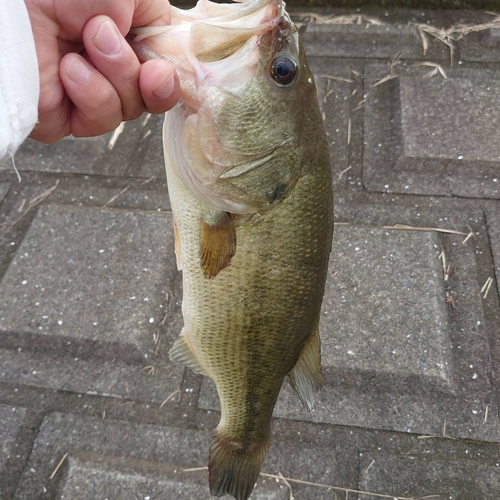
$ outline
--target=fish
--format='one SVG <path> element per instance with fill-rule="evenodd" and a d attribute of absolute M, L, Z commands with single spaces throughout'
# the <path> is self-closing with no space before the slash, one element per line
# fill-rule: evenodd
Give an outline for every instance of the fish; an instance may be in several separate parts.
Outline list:
<path fill-rule="evenodd" d="M 238 500 L 250 498 L 270 443 L 272 414 L 283 383 L 286 378 L 307 410 L 312 410 L 314 395 L 321 387 L 321 351 L 318 327 L 333 235 L 333 193 L 329 151 L 313 76 L 309 69 L 299 33 L 281 0 L 246 0 L 236 3 L 217 3 L 201 0 L 189 11 L 172 7 L 172 25 L 133 29 L 128 39 L 141 61 L 163 57 L 175 66 L 181 86 L 180 102 L 166 114 L 162 132 L 168 189 L 173 215 L 176 261 L 182 273 L 183 294 L 182 307 L 184 327 L 169 352 L 170 359 L 214 380 L 220 402 L 221 415 L 210 444 L 208 464 L 210 493 L 214 496 L 231 495 Z"/>

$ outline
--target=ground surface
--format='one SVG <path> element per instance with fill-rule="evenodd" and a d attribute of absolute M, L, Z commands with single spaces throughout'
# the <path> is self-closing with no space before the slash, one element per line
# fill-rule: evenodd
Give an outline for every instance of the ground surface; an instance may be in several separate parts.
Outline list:
<path fill-rule="evenodd" d="M 500 30 L 494 26 L 460 38 L 464 31 L 449 32 L 457 41 L 447 45 L 409 23 L 425 23 L 427 32 L 454 24 L 491 22 L 492 16 L 483 13 L 382 11 L 364 17 L 305 24 L 304 41 L 316 79 L 331 147 L 337 224 L 321 324 L 325 384 L 313 413 L 306 413 L 286 386 L 276 408 L 272 445 L 263 471 L 314 484 L 289 481 L 296 500 L 393 498 L 400 497 L 478 500 L 500 498 L 500 425 L 499 421 L 500 315 L 497 280 L 500 264 Z M 175 267 L 171 217 L 163 167 L 160 136 L 161 117 L 144 117 L 107 136 L 93 139 L 66 139 L 50 147 L 27 141 L 15 159 L 23 179 L 20 185 L 9 167 L 0 176 L 0 500 L 74 499 L 209 499 L 205 471 L 184 471 L 206 466 L 210 431 L 218 422 L 218 404 L 212 383 L 168 361 L 167 352 L 180 330 L 181 280 Z M 288 485 L 264 476 L 252 499 L 290 499 Z"/>

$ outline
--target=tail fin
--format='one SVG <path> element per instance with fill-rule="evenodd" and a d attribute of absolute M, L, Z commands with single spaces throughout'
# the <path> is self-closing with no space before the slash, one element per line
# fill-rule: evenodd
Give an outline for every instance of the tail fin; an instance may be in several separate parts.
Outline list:
<path fill-rule="evenodd" d="M 247 500 L 251 494 L 258 477 L 270 442 L 268 441 L 254 445 L 250 450 L 244 451 L 235 450 L 229 443 L 225 443 L 223 438 L 215 431 L 213 440 L 210 447 L 209 466 L 209 482 L 211 495 L 219 497 L 225 494 L 230 494 L 238 500 Z"/>

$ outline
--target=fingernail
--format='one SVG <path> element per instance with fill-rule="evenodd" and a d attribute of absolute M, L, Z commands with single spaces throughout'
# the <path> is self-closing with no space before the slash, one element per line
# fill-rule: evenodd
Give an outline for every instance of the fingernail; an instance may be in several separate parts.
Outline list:
<path fill-rule="evenodd" d="M 174 74 L 171 74 L 163 83 L 157 90 L 153 91 L 153 94 L 157 97 L 161 99 L 165 99 L 169 97 L 172 93 L 174 89 L 175 85 L 175 79 Z"/>
<path fill-rule="evenodd" d="M 95 43 L 97 48 L 104 54 L 110 56 L 116 55 L 120 52 L 122 48 L 122 44 L 121 37 L 118 31 L 114 25 L 109 21 L 104 21 L 101 25 L 95 38 Z"/>
<path fill-rule="evenodd" d="M 67 76 L 75 83 L 80 85 L 85 83 L 89 79 L 90 75 L 90 68 L 86 62 L 79 57 L 72 57 L 67 68 Z"/>

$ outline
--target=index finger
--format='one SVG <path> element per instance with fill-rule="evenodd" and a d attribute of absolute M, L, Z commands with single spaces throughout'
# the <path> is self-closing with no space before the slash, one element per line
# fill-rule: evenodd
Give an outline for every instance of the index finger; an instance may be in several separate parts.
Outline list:
<path fill-rule="evenodd" d="M 132 26 L 137 27 L 152 25 L 159 25 L 170 24 L 171 20 L 171 7 L 168 0 L 134 0 L 135 4 L 134 12 L 132 22 Z"/>
<path fill-rule="evenodd" d="M 99 15 L 104 15 L 111 18 L 117 26 L 122 35 L 126 35 L 132 26 L 140 26 L 170 24 L 171 16 L 171 9 L 168 0 L 107 0 L 76 2 L 70 2 L 66 0 L 59 0 L 58 4 L 57 17 L 54 17 L 54 23 L 59 29 L 57 37 L 61 40 L 77 43 L 82 43 L 82 31 L 89 20 Z"/>

